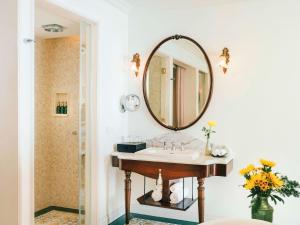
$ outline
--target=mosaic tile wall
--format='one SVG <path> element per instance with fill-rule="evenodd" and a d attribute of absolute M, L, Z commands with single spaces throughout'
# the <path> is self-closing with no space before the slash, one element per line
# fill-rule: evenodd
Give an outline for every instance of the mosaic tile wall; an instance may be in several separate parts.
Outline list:
<path fill-rule="evenodd" d="M 80 42 L 79 37 L 70 37 L 66 38 L 44 39 L 38 40 L 36 46 L 36 79 L 35 83 L 36 103 L 36 112 L 35 163 L 35 211 L 39 210 L 51 205 L 72 208 L 78 208 L 79 189 L 78 182 L 78 135 L 73 135 L 74 130 L 78 132 L 78 115 L 79 81 L 79 65 L 80 59 L 79 55 L 80 47 Z M 55 116 L 55 93 L 68 93 L 68 117 L 59 117 Z"/>

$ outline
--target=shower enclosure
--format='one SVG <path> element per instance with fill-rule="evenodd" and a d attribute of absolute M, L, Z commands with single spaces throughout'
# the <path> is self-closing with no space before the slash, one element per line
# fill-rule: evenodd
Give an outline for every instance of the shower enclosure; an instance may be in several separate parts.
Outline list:
<path fill-rule="evenodd" d="M 65 224 L 87 225 L 91 224 L 90 213 L 90 202 L 91 188 L 90 175 L 91 171 L 90 164 L 90 123 L 90 87 L 91 65 L 91 25 L 81 22 L 80 25 L 80 33 L 72 36 L 48 37 L 36 36 L 35 55 L 36 60 L 35 75 L 35 161 L 34 170 L 35 176 L 34 180 L 35 190 L 34 196 L 35 204 L 35 224 L 44 224 L 45 218 L 52 225 L 53 221 L 60 225 Z"/>

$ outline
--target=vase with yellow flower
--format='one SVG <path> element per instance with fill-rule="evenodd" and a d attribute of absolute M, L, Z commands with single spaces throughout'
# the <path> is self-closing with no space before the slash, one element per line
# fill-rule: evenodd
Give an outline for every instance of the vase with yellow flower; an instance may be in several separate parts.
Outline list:
<path fill-rule="evenodd" d="M 213 126 L 214 127 L 216 126 L 216 122 L 214 121 L 210 121 L 206 124 L 209 126 L 205 127 L 205 125 L 202 129 L 202 131 L 203 131 L 206 138 L 205 155 L 210 155 L 211 153 L 211 147 L 210 142 L 211 134 L 213 133 L 217 133 L 213 130 Z"/>
<path fill-rule="evenodd" d="M 256 167 L 252 164 L 248 165 L 247 167 L 240 170 L 240 174 L 245 178 L 244 188 L 250 191 L 250 195 L 247 196 L 252 198 L 250 208 L 251 206 L 251 210 L 252 218 L 255 219 L 264 220 L 269 222 L 273 222 L 273 207 L 270 205 L 268 200 L 271 199 L 274 203 L 276 205 L 278 201 L 284 203 L 283 198 L 293 196 L 298 198 L 300 193 L 299 190 L 300 186 L 297 181 L 289 180 L 287 176 L 280 175 L 279 173 L 271 171 L 276 164 L 274 162 L 262 159 L 260 161 L 261 166 Z"/>

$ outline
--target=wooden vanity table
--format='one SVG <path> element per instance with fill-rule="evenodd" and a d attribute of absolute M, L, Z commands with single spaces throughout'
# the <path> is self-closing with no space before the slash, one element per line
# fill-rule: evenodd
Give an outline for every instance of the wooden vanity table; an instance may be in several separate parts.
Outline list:
<path fill-rule="evenodd" d="M 150 178 L 157 179 L 159 174 L 160 169 L 163 181 L 163 199 L 159 202 L 154 202 L 151 197 L 151 192 L 149 192 L 137 199 L 140 204 L 168 208 L 170 209 L 185 210 L 194 203 L 197 199 L 186 198 L 178 204 L 171 204 L 169 199 L 170 191 L 170 181 L 175 180 L 180 178 L 195 177 L 197 178 L 198 188 L 198 207 L 199 223 L 204 222 L 204 179 L 213 176 L 227 176 L 233 168 L 233 157 L 229 155 L 225 158 L 215 158 L 208 156 L 202 156 L 197 159 L 186 161 L 157 159 L 150 156 L 145 156 L 132 153 L 126 153 L 114 152 L 112 155 L 112 166 L 125 171 L 125 211 L 126 224 L 129 224 L 130 216 L 131 181 L 131 173 L 133 172 Z"/>
<path fill-rule="evenodd" d="M 176 131 L 183 130 L 195 124 L 203 115 L 207 109 L 211 99 L 213 90 L 213 72 L 208 56 L 201 45 L 195 40 L 190 37 L 176 34 L 162 40 L 152 51 L 146 63 L 143 75 L 143 92 L 146 105 L 153 118 L 162 126 L 168 129 Z M 192 187 L 195 176 L 197 179 L 198 191 L 198 205 L 199 223 L 204 222 L 204 179 L 211 176 L 227 176 L 232 169 L 233 165 L 233 157 L 229 154 L 224 158 L 214 158 L 210 156 L 199 155 L 195 156 L 187 157 L 187 150 L 192 150 L 199 149 L 198 154 L 205 144 L 203 143 L 195 148 L 191 147 L 192 142 L 198 139 L 191 137 L 186 137 L 179 133 L 174 132 L 166 137 L 155 138 L 150 142 L 157 142 L 148 146 L 160 146 L 160 150 L 153 150 L 150 155 L 146 156 L 142 154 L 117 152 L 112 153 L 112 164 L 113 166 L 125 171 L 125 186 L 126 222 L 128 225 L 130 219 L 131 173 L 134 172 L 153 179 L 157 179 L 160 169 L 163 182 L 162 197 L 162 201 L 156 202 L 151 198 L 152 192 L 145 193 L 145 184 L 144 187 L 144 195 L 137 199 L 140 204 L 179 210 L 187 210 L 197 199 L 192 196 L 192 198 L 185 198 L 177 204 L 170 204 L 170 185 L 174 180 L 182 178 L 192 178 Z M 133 59 L 138 67 L 140 62 Z M 214 132 L 211 127 L 209 129 L 210 133 Z M 181 150 L 175 154 L 176 148 Z M 156 152 L 160 154 L 155 156 Z M 140 129 L 144 129 L 142 125 Z M 171 150 L 167 150 L 171 146 Z"/>

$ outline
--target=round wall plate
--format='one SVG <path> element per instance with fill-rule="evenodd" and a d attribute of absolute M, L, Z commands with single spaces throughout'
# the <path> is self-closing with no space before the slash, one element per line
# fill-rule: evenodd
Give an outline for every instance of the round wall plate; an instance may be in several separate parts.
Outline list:
<path fill-rule="evenodd" d="M 137 110 L 140 106 L 140 99 L 137 95 L 133 94 L 128 94 L 130 95 L 123 96 L 121 99 L 121 111 L 124 112 L 128 111 L 132 112 Z"/>

